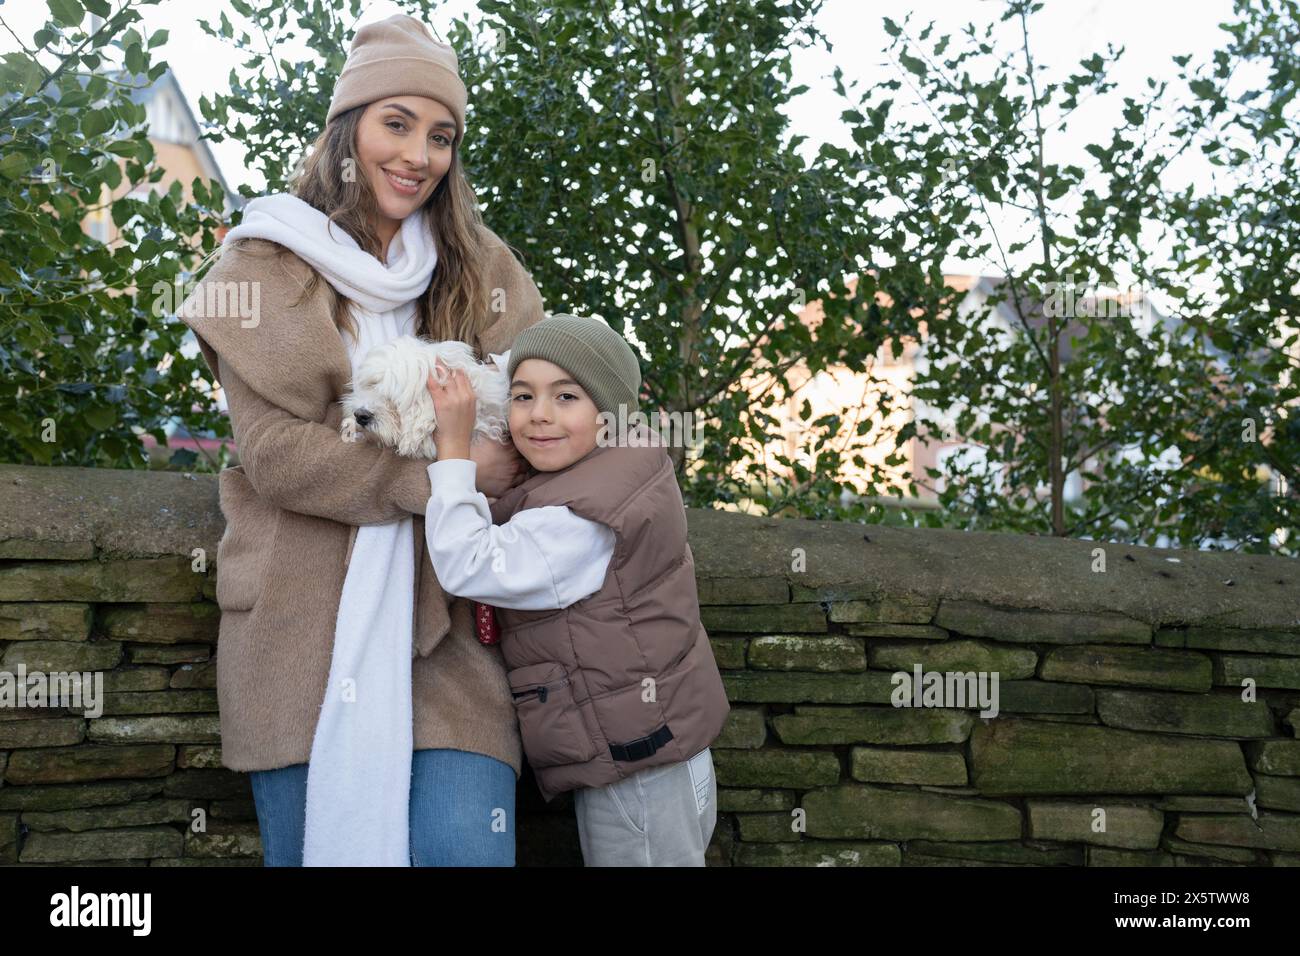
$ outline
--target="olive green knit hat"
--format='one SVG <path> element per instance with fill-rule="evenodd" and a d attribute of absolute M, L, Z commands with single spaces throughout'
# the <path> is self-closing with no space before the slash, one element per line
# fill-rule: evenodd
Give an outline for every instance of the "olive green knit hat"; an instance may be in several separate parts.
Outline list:
<path fill-rule="evenodd" d="M 600 411 L 618 416 L 619 404 L 625 405 L 627 416 L 638 410 L 641 379 L 640 365 L 635 352 L 621 336 L 601 320 L 567 314 L 553 314 L 518 334 L 510 351 L 508 370 L 509 379 L 513 380 L 516 369 L 525 359 L 536 358 L 546 360 L 564 369 L 583 387 Z"/>

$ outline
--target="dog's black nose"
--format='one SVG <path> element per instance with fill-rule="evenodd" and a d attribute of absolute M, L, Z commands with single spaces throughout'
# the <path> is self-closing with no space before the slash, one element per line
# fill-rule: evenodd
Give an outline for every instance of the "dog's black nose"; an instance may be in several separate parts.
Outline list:
<path fill-rule="evenodd" d="M 362 409 L 354 412 L 354 418 L 358 426 L 364 428 L 373 420 L 373 416 L 367 411 Z"/>

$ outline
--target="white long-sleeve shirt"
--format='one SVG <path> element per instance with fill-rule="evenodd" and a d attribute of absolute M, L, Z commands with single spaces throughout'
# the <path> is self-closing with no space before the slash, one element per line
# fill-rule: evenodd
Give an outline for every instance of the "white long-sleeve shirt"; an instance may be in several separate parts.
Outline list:
<path fill-rule="evenodd" d="M 614 532 L 606 525 L 581 517 L 563 505 L 523 509 L 503 525 L 493 525 L 487 498 L 475 489 L 477 463 L 468 459 L 434 461 L 427 467 L 432 491 L 425 514 L 426 546 L 439 581 L 446 593 L 499 607 L 521 610 L 562 609 L 600 590 L 616 545 Z"/>

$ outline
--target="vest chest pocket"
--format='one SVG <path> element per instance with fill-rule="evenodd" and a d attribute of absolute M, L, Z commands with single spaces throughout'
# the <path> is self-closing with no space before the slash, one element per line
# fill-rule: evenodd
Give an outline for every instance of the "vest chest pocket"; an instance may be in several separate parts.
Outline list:
<path fill-rule="evenodd" d="M 557 662 L 545 662 L 512 669 L 507 675 L 520 726 L 522 741 L 529 763 L 535 768 L 585 762 L 596 756 L 596 748 L 582 718 L 573 694 L 573 685 L 563 665 Z"/>

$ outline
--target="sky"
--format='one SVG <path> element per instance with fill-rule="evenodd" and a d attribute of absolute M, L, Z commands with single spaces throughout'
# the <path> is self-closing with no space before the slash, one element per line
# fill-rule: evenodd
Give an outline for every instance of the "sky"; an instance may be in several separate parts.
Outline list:
<path fill-rule="evenodd" d="M 1112 44 L 1127 50 L 1111 77 L 1120 83 L 1117 93 L 1084 103 L 1075 114 L 1069 141 L 1049 140 L 1047 157 L 1068 160 L 1088 142 L 1109 140 L 1119 96 L 1144 90 L 1147 76 L 1173 76 L 1172 55 L 1191 54 L 1195 61 L 1207 59 L 1224 36 L 1217 24 L 1231 18 L 1232 0 L 1046 0 L 1043 9 L 1031 18 L 1034 59 L 1063 76 L 1075 69 L 1079 60 Z M 883 52 L 890 41 L 881 23 L 885 15 L 900 23 L 911 11 L 913 36 L 929 19 L 936 22 L 936 33 L 953 32 L 955 43 L 965 22 L 996 23 L 1004 4 L 995 0 L 922 0 L 913 4 L 880 0 L 827 0 L 814 21 L 829 39 L 834 48 L 797 49 L 792 53 L 793 83 L 808 85 L 809 91 L 793 100 L 788 111 L 792 132 L 808 137 L 802 149 L 810 158 L 824 141 L 853 149 L 848 126 L 839 118 L 846 102 L 831 94 L 831 72 L 838 63 L 847 83 L 855 80 L 864 86 L 894 72 Z M 216 21 L 222 8 L 237 26 L 241 18 L 221 0 L 197 5 L 191 0 L 164 0 L 160 5 L 141 7 L 145 30 L 168 29 L 169 40 L 154 53 L 167 59 L 200 123 L 199 97 L 227 89 L 229 70 L 240 68 L 241 58 L 234 47 L 203 33 L 196 20 L 204 16 Z M 22 5 L 0 4 L 0 18 L 26 43 L 45 20 L 45 5 L 37 0 L 27 0 Z M 230 185 L 265 186 L 257 172 L 245 166 L 240 146 L 229 141 L 210 145 Z M 1169 174 L 1198 183 L 1213 174 L 1211 167 L 1193 157 Z M 381 0 L 367 5 L 358 24 L 379 20 L 402 10 L 394 3 Z M 473 0 L 454 0 L 439 7 L 439 16 L 449 19 L 475 11 Z M 0 31 L 0 53 L 18 49 L 15 40 L 7 31 Z M 896 111 L 924 108 L 900 91 Z M 978 263 L 945 263 L 947 271 L 977 271 Z M 473 103 L 466 118 L 472 130 Z"/>

